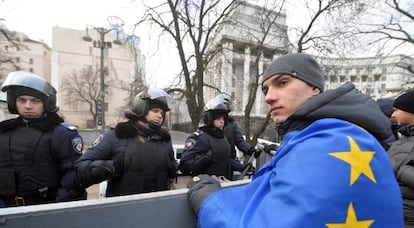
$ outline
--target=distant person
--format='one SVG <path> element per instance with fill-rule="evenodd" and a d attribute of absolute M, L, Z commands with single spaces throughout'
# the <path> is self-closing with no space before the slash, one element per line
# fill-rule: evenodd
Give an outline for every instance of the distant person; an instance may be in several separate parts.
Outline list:
<path fill-rule="evenodd" d="M 376 101 L 382 112 L 390 119 L 391 123 L 391 129 L 393 133 L 396 140 L 400 139 L 399 138 L 398 129 L 398 124 L 395 123 L 395 119 L 394 121 L 391 116 L 394 110 L 393 109 L 394 98 L 380 98 Z"/>
<path fill-rule="evenodd" d="M 388 153 L 392 161 L 393 169 L 401 190 L 404 204 L 404 218 L 405 228 L 409 228 L 414 227 L 414 91 L 408 91 L 396 98 L 393 104 L 394 110 L 391 115 L 400 127 L 399 130 L 401 136 L 398 141 L 395 142 L 388 151 Z"/>
<path fill-rule="evenodd" d="M 56 90 L 46 80 L 39 76 L 28 72 L 18 71 L 9 73 L 0 90 L 7 93 L 7 103 L 10 114 L 18 114 L 17 118 L 6 120 L 0 123 L 0 207 L 8 207 L 32 205 L 86 199 L 86 192 L 77 178 L 73 164 L 81 155 L 83 146 L 83 141 L 76 128 L 68 124 L 57 114 L 58 108 L 56 104 Z"/>
<path fill-rule="evenodd" d="M 230 144 L 231 152 L 231 157 L 232 159 L 231 164 L 232 170 L 241 172 L 245 167 L 246 169 L 246 164 L 242 164 L 237 157 L 236 147 L 240 151 L 245 155 L 251 156 L 253 153 L 256 157 L 260 155 L 260 151 L 255 149 L 255 147 L 250 145 L 246 140 L 242 133 L 241 129 L 235 120 L 230 116 L 228 116 L 228 120 L 226 125 L 224 129 L 225 135 L 227 139 Z M 230 114 L 232 110 L 231 99 L 229 95 L 223 94 L 218 94 L 214 99 L 221 100 L 223 104 L 226 104 Z"/>
<path fill-rule="evenodd" d="M 385 140 L 392 136 L 388 120 L 371 98 L 364 94 L 357 92 L 353 84 L 348 82 L 336 89 L 324 91 L 324 78 L 321 68 L 314 58 L 306 54 L 288 54 L 274 59 L 262 76 L 262 89 L 268 109 L 279 133 L 282 137 L 282 142 L 273 158 L 259 169 L 250 183 L 242 186 L 222 189 L 216 178 L 206 175 L 195 176 L 189 183 L 188 199 L 198 217 L 198 226 L 202 228 L 211 227 L 281 227 L 285 228 L 324 227 L 403 227 L 403 213 L 401 193 L 393 173 L 389 158 L 379 141 Z"/>
<path fill-rule="evenodd" d="M 222 99 L 213 98 L 205 105 L 203 114 L 199 129 L 187 138 L 184 150 L 182 154 L 179 167 L 181 172 L 185 175 L 189 175 L 193 176 L 201 174 L 206 174 L 222 176 L 231 181 L 233 175 L 231 167 L 231 150 L 230 145 L 224 134 L 224 129 L 228 121 L 228 108 Z"/>
<path fill-rule="evenodd" d="M 170 96 L 163 90 L 159 89 L 150 89 L 136 95 L 132 102 L 131 109 L 125 112 L 125 117 L 129 120 L 117 124 L 115 128 L 108 129 L 95 141 L 93 146 L 86 151 L 76 162 L 77 171 L 84 185 L 88 186 L 108 180 L 106 194 L 107 197 L 161 191 L 170 189 L 171 180 L 176 177 L 177 165 L 173 155 L 173 150 L 170 133 L 161 127 L 165 120 L 166 112 L 170 110 L 166 99 Z"/>

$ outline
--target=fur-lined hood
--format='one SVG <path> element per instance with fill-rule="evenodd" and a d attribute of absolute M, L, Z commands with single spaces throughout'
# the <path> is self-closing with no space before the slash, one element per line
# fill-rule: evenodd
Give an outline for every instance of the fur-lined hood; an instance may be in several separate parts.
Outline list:
<path fill-rule="evenodd" d="M 0 131 L 5 132 L 10 131 L 16 128 L 21 127 L 28 127 L 33 128 L 39 130 L 43 132 L 49 132 L 51 131 L 58 125 L 62 122 L 64 122 L 64 120 L 55 113 L 50 113 L 44 117 L 38 120 L 27 122 L 25 122 L 21 116 L 18 117 L 14 119 L 11 119 L 0 122 Z"/>

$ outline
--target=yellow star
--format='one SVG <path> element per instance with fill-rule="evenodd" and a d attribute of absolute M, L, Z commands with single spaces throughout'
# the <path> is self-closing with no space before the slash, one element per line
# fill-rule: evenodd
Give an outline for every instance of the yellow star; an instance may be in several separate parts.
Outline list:
<path fill-rule="evenodd" d="M 348 136 L 349 141 L 350 145 L 350 151 L 330 153 L 331 156 L 333 156 L 350 164 L 351 168 L 350 181 L 351 186 L 359 177 L 362 173 L 372 181 L 372 182 L 376 183 L 376 180 L 370 166 L 371 161 L 376 152 L 374 151 L 361 151 L 357 143 L 352 138 Z"/>
<path fill-rule="evenodd" d="M 358 221 L 354 210 L 352 202 L 351 202 L 348 207 L 348 210 L 346 219 L 345 223 L 338 224 L 340 223 L 332 224 L 326 224 L 327 228 L 368 228 L 376 221 L 374 220 L 368 220 Z"/>

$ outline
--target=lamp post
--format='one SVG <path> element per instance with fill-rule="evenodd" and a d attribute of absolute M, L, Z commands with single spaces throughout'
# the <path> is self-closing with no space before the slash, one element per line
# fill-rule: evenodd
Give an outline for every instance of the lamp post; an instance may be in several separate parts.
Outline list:
<path fill-rule="evenodd" d="M 94 30 L 99 34 L 99 39 L 93 40 L 89 35 L 87 26 L 86 30 L 86 34 L 82 38 L 84 41 L 91 42 L 93 41 L 93 48 L 100 48 L 100 87 L 99 98 L 98 103 L 96 109 L 98 117 L 97 120 L 97 126 L 101 131 L 105 131 L 105 87 L 104 76 L 105 72 L 104 65 L 104 50 L 112 47 L 112 43 L 119 45 L 122 43 L 118 39 L 118 27 L 123 26 L 123 22 L 120 26 L 118 23 L 117 27 L 113 28 L 96 27 L 92 26 L 90 27 Z M 111 42 L 105 41 L 105 35 L 112 31 L 117 31 L 117 39 Z"/>

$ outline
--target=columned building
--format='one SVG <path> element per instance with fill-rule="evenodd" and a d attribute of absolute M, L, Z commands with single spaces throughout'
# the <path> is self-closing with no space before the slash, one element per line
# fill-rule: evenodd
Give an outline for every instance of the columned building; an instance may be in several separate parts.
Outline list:
<path fill-rule="evenodd" d="M 225 20 L 232 22 L 223 24 L 218 30 L 210 48 L 215 50 L 219 50 L 218 54 L 206 72 L 205 83 L 217 87 L 214 89 L 205 86 L 205 93 L 206 101 L 212 98 L 218 94 L 218 90 L 231 96 L 233 103 L 232 116 L 244 116 L 244 109 L 248 103 L 250 87 L 255 80 L 262 74 L 264 70 L 275 57 L 288 52 L 288 41 L 286 21 L 286 15 L 282 12 L 270 11 L 254 4 L 244 3 Z M 264 97 L 262 93 L 260 85 L 256 85 L 257 87 L 256 99 L 251 114 L 252 117 L 263 117 L 267 114 L 264 105 Z M 263 30 L 259 25 L 264 23 L 262 15 L 268 14 L 267 18 L 276 18 L 273 27 L 266 35 L 266 37 L 261 45 L 257 45 L 265 35 Z"/>
<path fill-rule="evenodd" d="M 357 58 L 339 59 L 325 59 L 319 58 L 319 61 L 322 63 L 325 76 L 326 86 L 327 89 L 335 88 L 348 81 L 353 82 L 358 90 L 366 94 L 370 95 L 374 100 L 383 97 L 395 97 L 405 90 L 414 88 L 414 74 L 405 69 L 409 66 L 414 66 L 414 58 L 404 55 L 391 55 L 393 56 Z"/>

